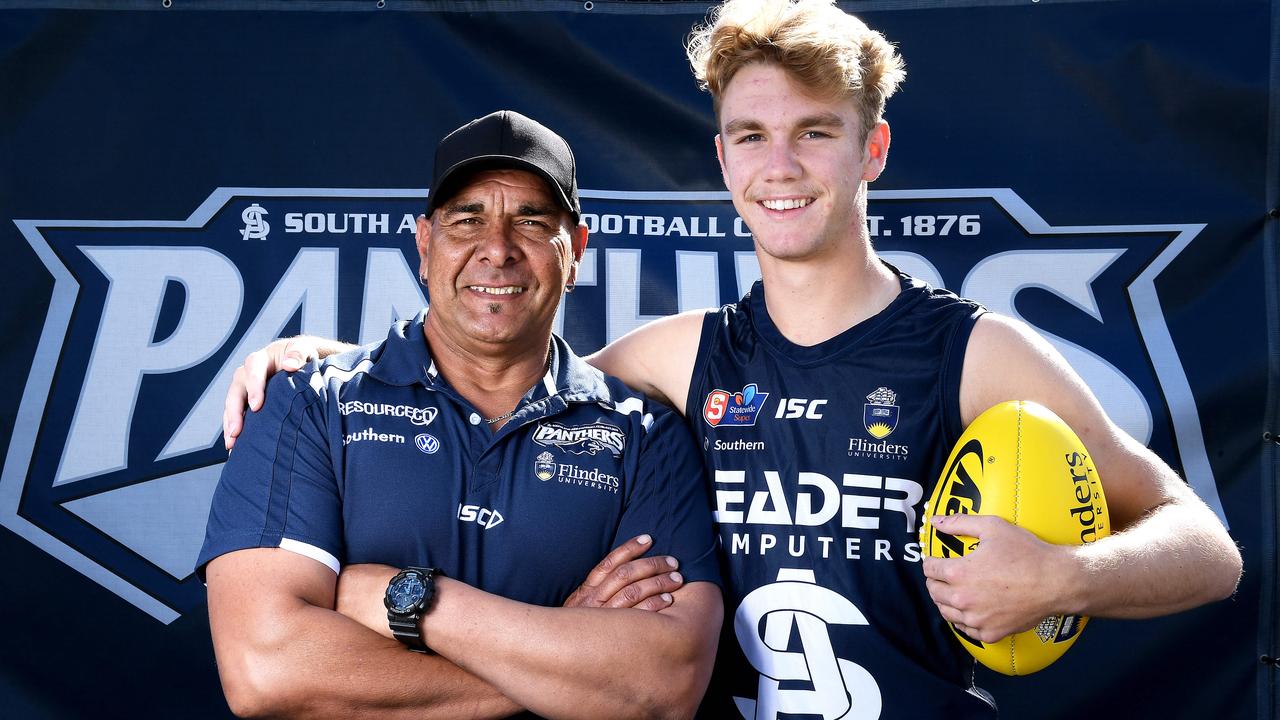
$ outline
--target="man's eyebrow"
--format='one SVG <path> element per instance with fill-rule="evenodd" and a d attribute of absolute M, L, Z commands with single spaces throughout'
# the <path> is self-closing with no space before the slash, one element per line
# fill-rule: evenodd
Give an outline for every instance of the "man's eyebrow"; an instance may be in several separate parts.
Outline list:
<path fill-rule="evenodd" d="M 763 126 L 758 120 L 749 119 L 736 119 L 727 123 L 723 131 L 726 136 L 748 131 L 757 131 L 763 129 Z"/>
<path fill-rule="evenodd" d="M 483 202 L 474 201 L 472 202 L 461 202 L 450 204 L 445 208 L 445 215 L 466 214 L 473 214 L 482 213 L 485 207 Z"/>
<path fill-rule="evenodd" d="M 796 124 L 799 127 L 843 127 L 846 123 L 837 113 L 826 112 L 801 118 Z"/>
<path fill-rule="evenodd" d="M 794 126 L 800 128 L 823 127 L 839 128 L 845 125 L 843 118 L 836 113 L 826 112 L 803 117 L 794 122 Z M 764 126 L 760 121 L 750 118 L 734 119 L 725 125 L 724 135 L 732 135 L 744 132 L 757 132 L 763 130 Z"/>
<path fill-rule="evenodd" d="M 528 203 L 524 203 L 519 206 L 517 210 L 517 215 L 522 216 L 548 216 L 557 214 L 558 210 L 557 206 L 547 205 L 537 205 Z"/>

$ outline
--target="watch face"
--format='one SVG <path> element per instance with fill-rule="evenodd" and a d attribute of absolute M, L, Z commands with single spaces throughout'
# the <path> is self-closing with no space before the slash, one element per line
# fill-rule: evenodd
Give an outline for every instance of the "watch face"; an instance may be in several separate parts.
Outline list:
<path fill-rule="evenodd" d="M 397 613 L 407 613 L 415 609 L 422 600 L 426 591 L 426 587 L 419 572 L 412 572 L 405 574 L 392 583 L 388 589 L 387 594 L 390 609 Z"/>

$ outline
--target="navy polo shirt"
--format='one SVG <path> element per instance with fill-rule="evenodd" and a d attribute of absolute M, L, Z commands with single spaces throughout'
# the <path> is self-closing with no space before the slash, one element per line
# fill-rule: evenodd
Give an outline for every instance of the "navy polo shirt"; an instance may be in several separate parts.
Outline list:
<path fill-rule="evenodd" d="M 507 598 L 547 606 L 560 605 L 610 549 L 643 532 L 654 537 L 652 553 L 677 556 L 687 582 L 720 582 L 704 472 L 690 433 L 679 416 L 584 363 L 559 337 L 553 340 L 551 369 L 520 402 L 519 409 L 497 433 L 436 371 L 423 334 L 424 312 L 416 320 L 396 323 L 385 342 L 337 355 L 293 373 L 280 373 L 270 381 L 263 409 L 249 415 L 216 489 L 198 566 L 200 574 L 213 557 L 244 548 L 279 547 L 306 555 L 338 571 L 342 565 L 360 563 L 438 567 L 453 578 Z"/>

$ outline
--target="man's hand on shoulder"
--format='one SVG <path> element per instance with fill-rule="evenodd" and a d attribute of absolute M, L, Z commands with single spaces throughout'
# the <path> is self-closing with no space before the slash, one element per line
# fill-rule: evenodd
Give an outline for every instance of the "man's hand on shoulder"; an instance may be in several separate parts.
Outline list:
<path fill-rule="evenodd" d="M 223 422 L 225 448 L 230 452 L 243 428 L 245 407 L 256 412 L 263 406 L 266 383 L 277 371 L 297 371 L 310 359 L 320 359 L 355 346 L 312 336 L 299 336 L 274 341 L 267 346 L 249 354 L 240 367 L 236 369 L 225 399 Z"/>

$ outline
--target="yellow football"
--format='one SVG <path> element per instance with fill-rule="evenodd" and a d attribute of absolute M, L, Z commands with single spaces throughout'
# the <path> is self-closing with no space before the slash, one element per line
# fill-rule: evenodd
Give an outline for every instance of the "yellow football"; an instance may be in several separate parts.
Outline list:
<path fill-rule="evenodd" d="M 964 513 L 997 516 L 1036 535 L 1045 542 L 1062 545 L 1083 545 L 1110 534 L 1110 523 L 1103 490 L 1091 458 L 1077 435 L 1055 413 L 1031 401 L 1010 401 L 991 408 L 974 420 L 957 442 L 927 504 L 919 536 L 925 555 L 941 558 L 962 556 L 978 547 L 975 537 L 953 536 L 933 529 L 931 516 Z M 1083 616 L 1048 616 L 1036 627 L 992 643 L 982 643 L 951 626 L 961 645 L 986 667 L 1007 675 L 1025 675 L 1041 670 L 1062 656 L 1078 637 L 1089 619 Z"/>

